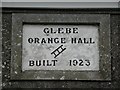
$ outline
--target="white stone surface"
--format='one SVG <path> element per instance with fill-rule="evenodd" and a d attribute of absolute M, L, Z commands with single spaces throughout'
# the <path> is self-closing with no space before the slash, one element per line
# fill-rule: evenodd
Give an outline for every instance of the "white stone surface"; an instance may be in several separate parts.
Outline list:
<path fill-rule="evenodd" d="M 23 71 L 28 70 L 69 70 L 80 71 L 93 70 L 91 71 L 99 70 L 99 39 L 98 28 L 97 26 L 89 25 L 24 25 L 23 28 L 23 41 L 22 46 L 23 50 L 22 51 L 22 69 Z M 42 37 L 47 38 L 65 38 L 66 42 L 66 43 L 62 44 L 60 43 L 56 44 L 56 43 L 51 44 L 45 43 L 47 44 L 35 43 L 30 44 L 28 41 L 28 38 L 44 38 Z M 73 33 L 67 34 L 66 33 L 62 34 L 50 34 L 46 35 L 43 31 L 45 27 L 49 28 L 53 28 L 55 31 L 60 27 L 64 29 L 67 27 L 70 28 L 78 28 L 78 33 L 74 34 Z M 38 60 L 47 60 L 51 61 L 52 60 L 57 60 L 56 66 L 29 66 L 29 61 L 31 60 L 35 61 Z M 83 39 L 84 38 L 88 38 L 86 39 L 92 38 L 92 40 L 96 43 L 90 43 L 86 44 L 84 43 L 72 44 L 71 42 L 71 38 L 79 38 Z M 55 58 L 53 54 L 50 53 L 54 51 L 54 50 L 60 46 L 61 45 L 63 45 L 64 49 L 65 48 L 67 49 L 65 50 Z M 77 66 L 70 66 L 69 64 L 69 60 L 74 60 L 74 59 L 78 60 L 82 59 L 83 61 L 83 66 L 79 66 L 77 63 Z M 84 60 L 88 60 L 90 61 L 90 65 L 86 67 L 87 61 Z M 79 63 L 80 65 L 80 62 Z"/>

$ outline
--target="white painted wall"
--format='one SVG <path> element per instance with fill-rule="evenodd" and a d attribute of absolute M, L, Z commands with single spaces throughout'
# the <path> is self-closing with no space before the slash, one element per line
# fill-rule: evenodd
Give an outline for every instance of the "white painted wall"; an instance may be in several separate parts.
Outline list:
<path fill-rule="evenodd" d="M 32 8 L 30 7 L 35 8 L 118 8 L 118 2 L 3 2 L 2 5 L 4 7 L 13 7 L 17 8 L 15 7 L 28 8 Z"/>
<path fill-rule="evenodd" d="M 2 0 L 2 2 L 119 2 L 120 0 L 65 0 L 67 1 L 63 0 Z"/>
<path fill-rule="evenodd" d="M 118 3 L 120 0 L 0 0 L 2 3 L 2 7 L 22 7 L 20 8 L 24 7 L 24 8 L 26 7 L 27 8 L 31 7 L 36 8 L 49 8 L 47 7 L 52 8 L 118 8 Z"/>

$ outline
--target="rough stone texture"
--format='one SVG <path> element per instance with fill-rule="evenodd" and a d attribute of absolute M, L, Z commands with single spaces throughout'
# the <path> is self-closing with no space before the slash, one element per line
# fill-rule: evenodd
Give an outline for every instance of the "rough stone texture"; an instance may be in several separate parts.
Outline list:
<path fill-rule="evenodd" d="M 53 10 L 50 12 L 48 11 L 49 13 L 99 13 L 110 13 L 111 21 L 111 57 L 112 67 L 112 71 L 111 76 L 112 74 L 112 80 L 110 81 L 104 82 L 106 81 L 72 81 L 68 80 L 70 81 L 33 81 L 35 80 L 31 81 L 10 81 L 10 73 L 11 49 L 11 37 L 12 19 L 12 14 L 9 12 L 24 12 L 28 11 L 23 9 L 16 11 L 13 9 L 10 10 L 6 9 L 3 15 L 3 29 L 2 33 L 3 37 L 2 44 L 2 48 L 3 50 L 2 55 L 3 67 L 2 65 L 3 71 L 2 69 L 3 76 L 3 80 L 2 78 L 3 84 L 3 88 L 87 88 L 119 88 L 120 90 L 120 54 L 120 35 L 120 11 L 119 9 L 115 10 L 114 9 L 112 10 L 106 9 L 100 10 L 100 12 L 97 10 L 93 11 L 95 10 L 86 9 L 86 11 L 82 10 L 84 11 L 80 12 L 79 10 L 57 10 L 57 12 Z M 32 10 L 37 13 L 39 12 L 40 13 L 42 12 L 47 13 L 47 11 L 48 10 L 37 10 L 39 11 L 35 10 L 36 11 Z M 31 10 L 30 11 L 31 13 Z M 90 11 L 87 11 L 88 10 Z"/>
<path fill-rule="evenodd" d="M 8 82 L 10 78 L 10 67 L 11 53 L 11 45 L 10 47 L 11 43 L 11 14 L 3 14 L 2 19 L 2 23 L 3 21 L 2 26 L 3 24 L 2 29 L 2 38 L 3 36 L 2 41 L 2 72 L 3 78 L 2 79 L 3 83 L 3 87 L 6 86 L 10 86 L 7 84 L 10 84 L 10 82 Z"/>
<path fill-rule="evenodd" d="M 2 13 L 1 15 L 2 11 L 1 13 L 2 9 L 0 9 L 0 90 L 2 89 L 2 85 L 1 87 L 2 83 L 2 52 L 1 54 L 2 50 Z M 1 2 L 0 4 L 1 6 Z"/>

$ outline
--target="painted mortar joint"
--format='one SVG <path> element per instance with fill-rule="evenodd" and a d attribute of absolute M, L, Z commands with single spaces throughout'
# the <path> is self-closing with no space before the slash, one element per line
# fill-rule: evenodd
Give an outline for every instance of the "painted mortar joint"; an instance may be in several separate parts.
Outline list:
<path fill-rule="evenodd" d="M 118 3 L 118 8 L 120 8 L 120 0 Z"/>

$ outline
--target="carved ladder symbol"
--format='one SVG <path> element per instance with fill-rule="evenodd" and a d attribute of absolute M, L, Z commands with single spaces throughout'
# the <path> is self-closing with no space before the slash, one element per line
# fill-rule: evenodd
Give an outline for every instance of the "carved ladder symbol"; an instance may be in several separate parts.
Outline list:
<path fill-rule="evenodd" d="M 55 55 L 54 58 L 55 58 L 65 50 L 67 48 L 63 48 L 63 45 L 60 46 L 50 54 L 54 54 Z"/>

